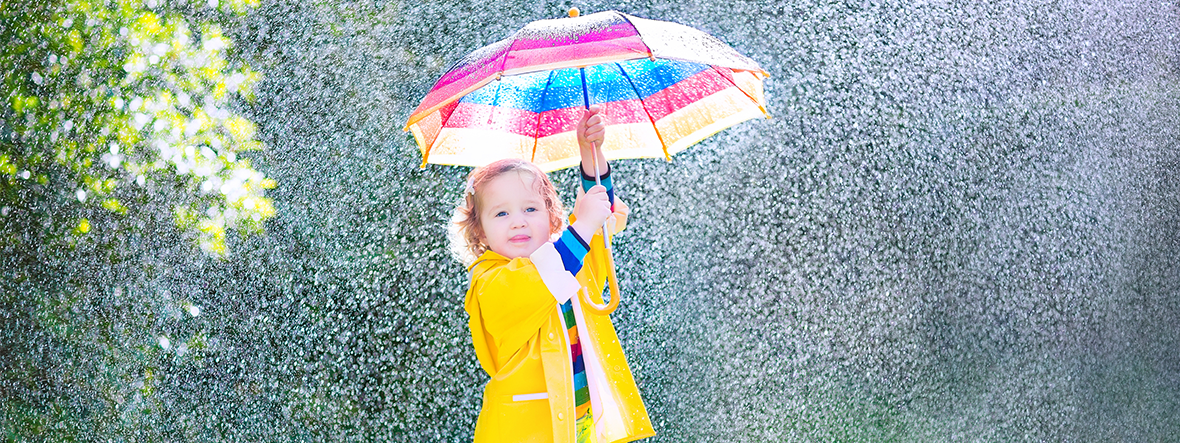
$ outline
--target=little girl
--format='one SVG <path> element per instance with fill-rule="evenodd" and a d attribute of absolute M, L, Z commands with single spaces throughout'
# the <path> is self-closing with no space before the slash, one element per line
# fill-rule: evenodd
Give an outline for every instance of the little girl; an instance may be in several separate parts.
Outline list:
<path fill-rule="evenodd" d="M 480 364 L 491 378 L 484 390 L 483 403 L 475 431 L 474 442 L 517 442 L 606 443 L 631 441 L 655 435 L 609 316 L 592 314 L 586 307 L 586 296 L 599 305 L 607 271 L 602 226 L 605 221 L 613 233 L 624 229 L 628 208 L 615 199 L 605 157 L 590 144 L 602 145 L 605 125 L 595 106 L 584 113 L 577 127 L 584 194 L 578 196 L 569 226 L 563 226 L 563 209 L 551 180 L 532 163 L 521 160 L 501 160 L 472 171 L 464 201 L 456 210 L 456 227 L 465 251 L 476 258 L 470 263 L 471 283 L 464 302 L 473 342 Z M 604 172 L 599 178 L 603 186 L 596 186 L 593 174 L 594 155 Z"/>

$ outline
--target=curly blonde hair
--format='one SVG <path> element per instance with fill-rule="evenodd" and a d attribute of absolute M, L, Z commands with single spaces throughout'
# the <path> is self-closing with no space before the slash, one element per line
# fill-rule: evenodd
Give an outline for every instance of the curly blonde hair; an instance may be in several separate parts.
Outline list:
<path fill-rule="evenodd" d="M 450 241 L 452 251 L 460 261 L 467 265 L 473 263 L 475 259 L 488 250 L 480 218 L 480 192 L 487 183 L 505 174 L 515 172 L 528 174 L 534 178 L 533 183 L 534 190 L 542 197 L 549 215 L 551 236 L 558 233 L 564 228 L 564 209 L 555 187 L 546 174 L 531 162 L 518 159 L 503 159 L 473 170 L 468 176 L 466 190 L 461 201 L 457 206 L 452 217 Z"/>

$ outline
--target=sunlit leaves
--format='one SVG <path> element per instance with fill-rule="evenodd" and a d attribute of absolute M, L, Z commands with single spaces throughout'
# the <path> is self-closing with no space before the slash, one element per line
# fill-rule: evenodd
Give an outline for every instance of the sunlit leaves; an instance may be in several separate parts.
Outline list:
<path fill-rule="evenodd" d="M 90 225 L 89 220 L 83 218 L 78 221 L 77 225 L 74 230 L 75 234 L 81 235 L 89 233 L 91 228 Z"/>
<path fill-rule="evenodd" d="M 11 67 L 0 90 L 7 102 L 0 117 L 0 183 L 7 189 L 4 206 L 21 207 L 16 195 L 34 184 L 49 184 L 39 192 L 73 193 L 79 205 L 95 205 L 125 217 L 129 209 L 119 199 L 154 182 L 183 191 L 170 199 L 175 214 L 196 214 L 177 218 L 180 228 L 193 234 L 204 251 L 219 255 L 226 254 L 225 232 L 260 232 L 265 221 L 274 216 L 274 207 L 264 192 L 276 185 L 239 154 L 260 148 L 254 123 L 233 111 L 234 100 L 253 100 L 252 87 L 260 76 L 245 65 L 226 58 L 232 45 L 215 23 L 193 21 L 159 1 L 119 1 L 73 0 L 61 5 L 33 4 L 0 7 L 0 21 L 22 25 L 3 29 L 7 44 L 0 56 Z M 218 1 L 193 1 L 186 10 L 206 10 L 240 15 L 258 1 L 242 0 Z"/>

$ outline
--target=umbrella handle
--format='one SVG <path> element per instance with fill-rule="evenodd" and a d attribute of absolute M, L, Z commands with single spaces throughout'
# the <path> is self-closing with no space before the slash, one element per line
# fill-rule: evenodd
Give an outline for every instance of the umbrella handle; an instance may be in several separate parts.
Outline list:
<path fill-rule="evenodd" d="M 604 305 L 597 304 L 590 299 L 588 288 L 584 288 L 580 291 L 587 308 L 592 313 L 598 315 L 610 315 L 619 305 L 620 297 L 616 273 L 613 261 L 613 254 L 610 247 L 605 249 L 606 255 L 606 264 L 608 275 L 608 285 L 610 289 L 611 297 L 610 301 Z M 604 236 L 608 232 L 604 228 Z"/>
<path fill-rule="evenodd" d="M 610 231 L 606 222 L 604 222 L 602 228 L 604 239 L 606 261 L 606 265 L 608 272 L 608 283 L 611 294 L 611 300 L 605 305 L 599 305 L 590 300 L 588 291 L 582 291 L 583 299 L 591 313 L 599 315 L 608 315 L 616 309 L 619 303 L 620 299 L 616 273 L 614 265 Z M 599 168 L 597 151 L 599 148 L 596 143 L 592 143 L 596 184 L 601 185 L 601 174 Z"/>

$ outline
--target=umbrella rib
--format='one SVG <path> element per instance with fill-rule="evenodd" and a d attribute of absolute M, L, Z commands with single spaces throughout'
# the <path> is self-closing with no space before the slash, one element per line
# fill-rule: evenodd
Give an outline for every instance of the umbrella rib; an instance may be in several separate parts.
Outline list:
<path fill-rule="evenodd" d="M 763 113 L 767 118 L 771 118 L 770 114 L 767 111 L 764 106 L 760 103 L 752 96 L 743 89 L 737 85 L 731 78 L 724 75 L 717 67 L 713 65 L 709 65 L 719 76 L 725 79 L 732 85 L 741 92 L 755 104 L 756 104 Z"/>
<path fill-rule="evenodd" d="M 654 52 L 651 48 L 647 43 L 645 37 L 630 19 L 630 17 L 626 14 L 615 11 L 611 11 L 620 17 L 630 25 L 635 32 L 636 35 L 640 37 L 640 41 L 647 50 L 648 52 L 647 57 L 654 62 L 655 58 Z"/>
<path fill-rule="evenodd" d="M 498 77 L 496 81 L 497 87 L 496 91 L 494 95 L 489 114 L 487 122 L 487 125 L 491 126 L 498 106 L 498 101 L 500 96 L 500 92 L 502 88 L 502 80 Z"/>
<path fill-rule="evenodd" d="M 630 76 L 626 72 L 624 68 L 619 63 L 615 63 L 616 66 L 627 80 L 635 93 L 641 106 L 645 112 L 645 114 L 648 118 L 657 137 L 659 139 L 666 158 L 666 160 L 671 160 L 671 156 L 669 155 L 667 145 L 659 131 L 653 118 L 644 101 Z"/>
<path fill-rule="evenodd" d="M 489 126 L 495 111 L 495 104 L 498 100 L 501 84 L 501 77 L 508 56 L 516 42 L 516 36 L 521 32 L 518 30 L 511 35 L 512 41 L 508 46 L 501 58 L 495 80 L 497 83 L 497 89 L 491 112 L 489 116 L 488 122 Z M 425 166 L 429 154 L 441 139 L 442 130 L 446 128 L 446 125 L 455 113 L 453 112 L 440 124 L 439 134 L 431 145 L 426 151 L 423 163 Z M 455 101 L 460 101 L 468 94 L 466 93 L 461 96 Z M 486 84 L 473 89 L 469 93 L 486 86 Z"/>
<path fill-rule="evenodd" d="M 522 30 L 517 30 L 509 37 L 511 40 L 503 54 L 499 64 L 499 68 L 497 71 L 497 77 L 503 74 L 505 70 L 506 63 L 509 56 L 514 49 L 515 45 L 518 41 L 517 38 L 520 34 Z"/>
<path fill-rule="evenodd" d="M 450 114 L 448 114 L 446 118 L 441 121 L 439 128 L 439 133 L 435 137 L 429 148 L 425 152 L 423 161 L 423 165 L 425 165 L 430 153 L 437 145 L 442 138 L 442 134 L 443 130 L 447 128 L 447 124 L 451 118 L 455 115 L 454 109 Z M 456 108 L 458 105 L 458 101 L 456 101 Z"/>
<path fill-rule="evenodd" d="M 501 59 L 499 69 L 496 77 L 497 87 L 496 100 L 498 100 L 501 74 L 503 72 L 507 57 L 516 41 L 515 38 L 520 32 L 519 30 L 513 33 L 512 37 L 513 41 L 509 45 Z M 425 165 L 430 153 L 442 138 L 442 133 L 450 119 L 456 113 L 452 112 L 441 123 L 439 127 L 439 134 L 427 149 L 424 155 L 423 165 Z M 468 94 L 485 86 L 485 84 L 473 88 L 469 91 L 457 97 L 456 102 L 460 101 Z M 489 117 L 489 125 L 491 122 L 491 114 Z M 408 129 L 410 124 L 406 124 Z"/>
<path fill-rule="evenodd" d="M 534 139 L 534 144 L 532 152 L 532 156 L 530 161 L 535 163 L 535 158 L 540 135 L 540 128 L 541 116 L 544 111 L 537 112 L 537 122 L 535 128 L 533 137 Z M 544 89 L 542 89 L 540 101 L 542 106 L 544 105 L 544 100 L 552 80 L 553 76 L 556 71 L 550 71 Z"/>

